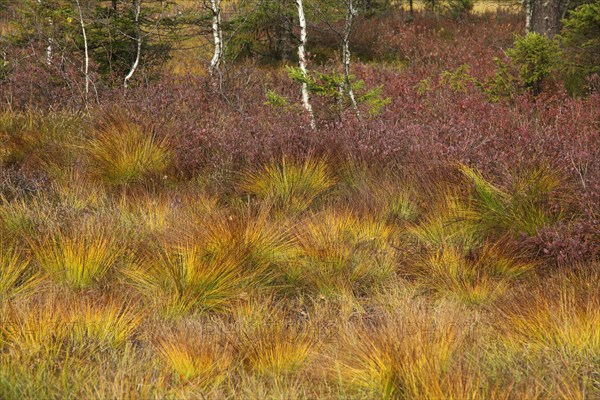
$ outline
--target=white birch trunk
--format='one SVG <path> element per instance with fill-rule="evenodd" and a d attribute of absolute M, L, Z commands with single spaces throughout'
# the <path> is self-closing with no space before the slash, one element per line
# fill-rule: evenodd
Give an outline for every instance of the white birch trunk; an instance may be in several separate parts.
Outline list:
<path fill-rule="evenodd" d="M 141 55 L 142 41 L 139 18 L 141 13 L 141 4 L 142 0 L 133 0 L 135 9 L 134 14 L 135 23 L 136 29 L 136 35 L 135 40 L 137 45 L 136 52 L 136 57 L 134 62 L 129 72 L 124 79 L 124 86 L 126 90 L 128 87 L 128 82 L 133 76 L 138 67 Z"/>
<path fill-rule="evenodd" d="M 212 15 L 212 27 L 214 46 L 214 53 L 209 66 L 209 72 L 211 76 L 216 72 L 218 73 L 220 69 L 220 66 L 223 54 L 223 40 L 221 24 L 221 0 L 210 0 L 210 4 Z"/>
<path fill-rule="evenodd" d="M 524 0 L 525 4 L 526 17 L 525 32 L 527 34 L 531 32 L 532 27 L 533 7 L 533 0 Z"/>
<path fill-rule="evenodd" d="M 300 42 L 298 46 L 299 66 L 305 78 L 307 77 L 307 63 L 305 49 L 307 41 L 307 30 L 305 14 L 302 0 L 296 0 L 299 21 L 300 33 Z M 316 123 L 313 110 L 310 101 L 307 82 L 302 82 L 302 102 L 309 115 L 311 128 L 316 130 Z"/>
<path fill-rule="evenodd" d="M 53 39 L 50 32 L 46 40 L 47 40 L 46 55 L 46 62 L 47 66 L 52 64 L 53 54 Z M 53 21 L 51 17 L 48 17 L 48 25 L 51 32 L 53 28 Z M 37 1 L 40 6 L 43 4 L 42 0 L 37 0 Z"/>
<path fill-rule="evenodd" d="M 342 51 L 344 76 L 345 90 L 348 94 L 353 108 L 358 118 L 360 119 L 360 113 L 352 87 L 350 79 L 350 71 L 351 55 L 349 47 L 349 41 L 354 19 L 357 15 L 357 11 L 354 7 L 353 0 L 346 0 L 348 6 L 343 36 Z"/>
<path fill-rule="evenodd" d="M 85 63 L 84 67 L 85 81 L 85 100 L 87 104 L 88 99 L 90 82 L 89 71 L 89 56 L 87 34 L 83 14 L 80 2 L 79 0 L 76 0 L 77 7 L 79 12 L 80 22 L 84 44 Z"/>

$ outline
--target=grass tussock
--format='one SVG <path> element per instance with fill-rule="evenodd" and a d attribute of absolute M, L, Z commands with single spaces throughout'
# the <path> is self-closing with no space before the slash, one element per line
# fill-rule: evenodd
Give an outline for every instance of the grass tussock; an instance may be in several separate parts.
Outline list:
<path fill-rule="evenodd" d="M 330 295 L 346 291 L 361 293 L 366 293 L 380 285 L 395 272 L 395 250 L 389 245 L 394 233 L 394 228 L 381 221 L 373 219 L 360 218 L 349 211 L 318 213 L 303 222 L 303 226 L 298 228 L 297 237 L 300 250 L 298 258 L 295 262 L 289 264 L 284 271 L 287 284 L 315 293 Z"/>
<path fill-rule="evenodd" d="M 250 372 L 259 376 L 267 376 L 276 377 L 299 373 L 308 366 L 315 353 L 316 347 L 314 336 L 305 326 L 294 321 L 290 321 L 284 310 L 271 299 L 262 299 L 262 303 L 272 306 L 267 310 L 258 310 L 254 308 L 261 304 L 255 299 L 239 306 L 234 315 L 237 321 L 238 338 L 236 342 L 242 356 L 242 364 Z"/>
<path fill-rule="evenodd" d="M 155 185 L 167 172 L 173 151 L 170 144 L 120 116 L 100 123 L 91 133 L 81 125 L 72 139 L 48 133 L 48 144 L 12 141 L 2 152 L 0 191 L 0 398 L 219 398 L 483 399 L 540 398 L 586 399 L 599 397 L 600 322 L 597 260 L 557 229 L 581 230 L 584 245 L 593 248 L 594 231 L 581 220 L 584 208 L 562 189 L 574 186 L 551 168 L 532 168 L 508 177 L 480 172 L 473 167 L 446 165 L 427 178 L 395 167 L 385 171 L 361 161 L 326 162 L 324 158 L 285 158 L 280 163 L 249 165 L 239 181 L 238 171 L 203 170 L 192 177 L 174 177 Z M 56 160 L 54 173 L 43 151 L 68 142 L 69 155 Z M 554 248 L 564 253 L 573 248 L 579 258 L 577 263 L 549 257 Z M 31 177 L 27 169 L 37 170 L 44 178 Z"/>
<path fill-rule="evenodd" d="M 85 146 L 90 162 L 90 170 L 93 176 L 109 185 L 118 186 L 126 186 L 139 183 L 145 183 L 152 179 L 156 181 L 162 179 L 170 163 L 171 156 L 165 140 L 157 138 L 155 134 L 146 130 L 140 126 L 128 121 L 123 117 L 114 117 L 107 120 L 95 131 L 91 140 Z"/>
<path fill-rule="evenodd" d="M 419 262 L 416 273 L 423 285 L 427 288 L 432 288 L 441 294 L 453 297 L 466 304 L 484 304 L 492 301 L 503 294 L 510 287 L 510 282 L 519 276 L 535 268 L 535 263 L 508 254 L 496 245 L 486 245 L 475 254 L 466 253 L 455 247 L 449 246 L 442 247 L 437 251 L 432 253 Z"/>
<path fill-rule="evenodd" d="M 209 74 L 203 61 L 213 56 L 203 34 L 211 32 L 197 1 L 143 2 L 139 29 L 143 31 L 140 63 L 124 92 L 122 85 L 129 46 L 107 55 L 99 44 L 134 17 L 130 3 L 79 1 L 86 29 L 92 63 L 86 71 L 81 28 L 68 9 L 51 10 L 46 6 L 68 1 L 20 1 L 0 0 L 2 57 L 0 69 L 0 399 L 196 399 L 585 400 L 600 399 L 600 106 L 599 79 L 561 77 L 565 59 L 543 70 L 549 74 L 531 91 L 518 74 L 522 62 L 505 54 L 523 30 L 523 6 L 512 2 L 479 14 L 468 0 L 415 4 L 414 12 L 399 1 L 356 1 L 353 5 L 372 9 L 354 20 L 350 38 L 352 83 L 358 109 L 354 109 L 342 81 L 339 49 L 346 1 L 307 1 L 310 100 L 316 128 L 300 102 L 298 82 L 282 66 L 290 61 L 290 1 L 249 1 L 221 2 L 227 64 L 223 74 Z M 131 40 L 117 32 L 116 41 Z"/>
<path fill-rule="evenodd" d="M 72 232 L 57 231 L 32 243 L 31 248 L 36 262 L 45 273 L 56 282 L 76 290 L 88 288 L 102 280 L 123 254 L 124 250 L 115 237 L 99 228 L 92 226 L 85 226 L 79 230 Z"/>
<path fill-rule="evenodd" d="M 334 185 L 335 181 L 326 162 L 309 159 L 304 162 L 297 162 L 284 159 L 279 164 L 267 164 L 263 169 L 256 172 L 246 174 L 240 186 L 241 190 L 256 196 L 260 199 L 272 202 L 276 207 L 297 213 L 304 211 L 322 194 Z"/>
<path fill-rule="evenodd" d="M 484 395 L 486 389 L 473 379 L 473 373 L 464 375 L 461 369 L 461 354 L 463 347 L 468 345 L 468 340 L 461 316 L 455 313 L 449 313 L 435 320 L 422 315 L 409 314 L 405 315 L 399 314 L 386 315 L 384 321 L 378 325 L 362 324 L 344 335 L 342 352 L 333 372 L 343 382 L 347 382 L 364 395 L 381 398 L 396 399 L 425 398 L 478 398 Z"/>
<path fill-rule="evenodd" d="M 97 350 L 101 351 L 107 348 L 117 348 L 124 345 L 132 338 L 143 319 L 144 315 L 141 311 L 134 308 L 126 304 L 121 304 L 114 300 L 110 300 L 104 304 L 94 304 L 89 300 L 85 302 L 77 305 L 69 311 L 66 317 L 70 326 L 70 335 L 73 342 L 79 346 L 89 346 Z"/>
<path fill-rule="evenodd" d="M 227 310 L 233 300 L 240 295 L 243 285 L 252 281 L 252 275 L 243 275 L 241 266 L 234 259 L 228 258 L 206 258 L 202 250 L 197 247 L 191 246 L 161 251 L 153 258 L 143 259 L 127 269 L 125 273 L 135 287 L 152 301 L 156 302 L 161 312 L 170 316 L 177 316 L 195 312 L 217 312 Z"/>
<path fill-rule="evenodd" d="M 463 174 L 472 184 L 473 198 L 473 211 L 468 215 L 478 230 L 484 234 L 492 234 L 497 235 L 508 234 L 533 236 L 542 228 L 551 226 L 561 220 L 563 210 L 552 206 L 552 196 L 561 188 L 561 180 L 557 173 L 546 167 L 536 167 L 516 176 L 510 191 L 506 192 L 486 180 L 478 171 L 461 164 L 460 169 Z"/>
<path fill-rule="evenodd" d="M 25 257 L 17 250 L 11 247 L 4 247 L 8 245 L 0 245 L 0 298 L 10 298 L 18 295 L 22 295 L 32 288 L 39 279 L 39 274 L 30 266 L 30 259 Z"/>

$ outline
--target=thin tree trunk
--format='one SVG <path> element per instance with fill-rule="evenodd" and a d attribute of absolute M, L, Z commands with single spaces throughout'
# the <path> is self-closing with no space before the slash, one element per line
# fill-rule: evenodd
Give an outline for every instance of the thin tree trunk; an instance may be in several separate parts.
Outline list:
<path fill-rule="evenodd" d="M 307 30 L 305 14 L 302 0 L 296 0 L 299 21 L 300 33 L 300 42 L 298 46 L 299 66 L 305 78 L 308 76 L 307 69 L 307 63 L 305 49 L 307 41 Z M 309 115 L 311 128 L 316 130 L 316 123 L 313 110 L 310 101 L 308 87 L 308 83 L 304 82 L 302 84 L 302 102 Z"/>
<path fill-rule="evenodd" d="M 354 19 L 357 15 L 357 11 L 354 7 L 353 0 L 346 0 L 347 4 L 347 12 L 343 36 L 342 51 L 343 61 L 344 77 L 345 89 L 350 99 L 353 108 L 358 118 L 360 119 L 360 113 L 352 87 L 350 79 L 350 71 L 351 55 L 349 47 L 349 41 Z"/>
<path fill-rule="evenodd" d="M 84 70 L 85 76 L 85 101 L 87 105 L 88 99 L 90 82 L 89 71 L 89 56 L 87 34 L 83 14 L 80 2 L 79 0 L 76 0 L 77 7 L 79 12 L 80 22 L 82 30 L 82 34 L 84 42 L 85 64 Z"/>
<path fill-rule="evenodd" d="M 214 53 L 210 63 L 209 70 L 210 76 L 214 75 L 215 72 L 220 73 L 220 66 L 223 55 L 223 40 L 221 22 L 221 0 L 210 0 L 210 6 L 212 14 L 212 28 L 214 44 Z"/>
<path fill-rule="evenodd" d="M 409 21 L 413 21 L 414 19 L 413 1 L 414 0 L 409 0 Z"/>
<path fill-rule="evenodd" d="M 134 10 L 135 33 L 136 49 L 136 57 L 131 68 L 129 72 L 124 79 L 124 88 L 127 89 L 129 81 L 133 76 L 137 69 L 139 64 L 141 55 L 142 41 L 140 25 L 141 4 L 142 0 L 133 0 Z"/>
<path fill-rule="evenodd" d="M 52 30 L 54 25 L 51 17 L 48 17 L 48 22 L 50 33 L 49 33 L 47 38 L 46 39 L 47 43 L 46 52 L 46 62 L 47 66 L 52 64 L 53 56 L 53 43 L 54 43 L 51 33 L 52 35 Z M 38 3 L 41 7 L 43 4 L 42 0 L 37 0 Z"/>
<path fill-rule="evenodd" d="M 532 21 L 533 9 L 532 4 L 532 0 L 524 0 L 525 6 L 526 17 L 525 32 L 527 34 L 531 32 Z"/>
<path fill-rule="evenodd" d="M 53 60 L 53 44 L 54 40 L 50 35 L 47 39 L 46 58 L 46 63 L 47 65 L 51 65 Z M 53 23 L 50 19 L 50 27 L 53 27 Z"/>

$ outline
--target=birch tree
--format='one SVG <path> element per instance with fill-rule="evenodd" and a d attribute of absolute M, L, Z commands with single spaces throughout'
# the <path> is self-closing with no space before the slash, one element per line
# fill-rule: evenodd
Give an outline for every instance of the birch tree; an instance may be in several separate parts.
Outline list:
<path fill-rule="evenodd" d="M 135 35 L 134 39 L 136 46 L 136 55 L 133 63 L 128 74 L 124 77 L 124 88 L 127 89 L 129 84 L 129 81 L 133 76 L 137 69 L 139 65 L 141 55 L 142 47 L 142 35 L 140 26 L 140 22 L 141 6 L 142 0 L 133 0 L 134 14 Z"/>
<path fill-rule="evenodd" d="M 527 34 L 531 32 L 532 15 L 533 11 L 532 2 L 534 0 L 524 0 L 525 12 L 526 15 L 525 32 Z"/>
<path fill-rule="evenodd" d="M 354 6 L 354 0 L 345 0 L 347 8 L 344 30 L 342 40 L 342 57 L 345 89 L 351 102 L 353 108 L 358 118 L 360 119 L 360 114 L 355 96 L 350 79 L 350 71 L 351 55 L 349 46 L 350 36 L 352 29 L 354 20 L 358 13 L 358 11 Z"/>
<path fill-rule="evenodd" d="M 87 105 L 88 100 L 90 83 L 89 70 L 89 49 L 85 22 L 81 5 L 80 0 L 75 0 L 78 11 L 80 24 L 82 30 L 82 34 L 84 46 L 84 63 L 85 85 L 85 101 Z"/>
<path fill-rule="evenodd" d="M 313 130 L 316 129 L 316 123 L 313 110 L 310 101 L 308 86 L 307 79 L 308 81 L 307 64 L 306 53 L 305 49 L 307 41 L 307 27 L 304 9 L 303 0 L 296 0 L 300 31 L 300 35 L 298 47 L 299 67 L 305 79 L 302 83 L 302 103 L 308 114 L 310 119 L 310 126 Z"/>
<path fill-rule="evenodd" d="M 214 52 L 209 67 L 209 72 L 211 76 L 214 75 L 215 72 L 220 73 L 220 66 L 223 55 L 223 39 L 221 19 L 221 0 L 210 0 L 210 8 L 212 15 L 212 29 L 214 48 Z"/>
<path fill-rule="evenodd" d="M 46 62 L 47 66 L 52 64 L 53 54 L 54 40 L 52 36 L 53 20 L 51 16 L 48 17 L 48 21 L 49 31 L 48 36 L 46 39 L 47 43 L 46 50 Z M 42 0 L 37 0 L 38 5 L 42 8 L 44 7 L 44 4 Z"/>

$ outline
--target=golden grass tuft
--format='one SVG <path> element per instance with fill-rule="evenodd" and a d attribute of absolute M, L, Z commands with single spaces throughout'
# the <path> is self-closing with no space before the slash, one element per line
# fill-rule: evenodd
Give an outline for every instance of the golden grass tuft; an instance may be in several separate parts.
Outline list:
<path fill-rule="evenodd" d="M 158 339 L 156 347 L 160 355 L 172 373 L 185 382 L 191 382 L 205 390 L 218 386 L 227 378 L 230 369 L 235 363 L 232 347 L 224 340 L 220 340 L 213 334 L 204 333 L 200 327 L 192 331 L 188 329 L 177 329 Z"/>
<path fill-rule="evenodd" d="M 516 176 L 510 191 L 504 191 L 487 180 L 477 171 L 465 165 L 460 165 L 459 169 L 465 177 L 472 185 L 472 212 L 465 215 L 481 234 L 488 235 L 501 236 L 505 234 L 534 236 L 542 227 L 552 226 L 562 218 L 562 209 L 552 210 L 550 199 L 561 185 L 562 181 L 558 174 L 549 168 L 541 166 L 529 170 L 522 174 Z"/>
<path fill-rule="evenodd" d="M 25 309 L 10 308 L 0 330 L 4 341 L 9 349 L 30 354 L 42 354 L 46 356 L 56 356 L 64 346 L 69 334 L 68 327 L 64 319 L 65 312 L 64 308 L 55 298 L 48 298 L 41 302 L 35 302 Z"/>
<path fill-rule="evenodd" d="M 482 241 L 482 237 L 478 233 L 468 217 L 472 214 L 469 206 L 462 201 L 461 197 L 455 188 L 438 188 L 436 195 L 438 199 L 430 204 L 426 214 L 418 221 L 410 225 L 408 229 L 408 235 L 414 239 L 417 243 L 428 249 L 436 249 L 443 245 L 447 245 L 458 246 L 468 251 L 477 247 Z"/>
<path fill-rule="evenodd" d="M 446 246 L 431 255 L 422 262 L 419 274 L 422 284 L 426 287 L 431 287 L 439 293 L 453 297 L 467 304 L 483 304 L 493 300 L 506 291 L 509 282 L 505 279 L 495 279 L 480 268 L 482 266 L 466 258 L 464 254 L 453 247 Z"/>
<path fill-rule="evenodd" d="M 576 274 L 571 274 L 564 277 L 565 281 L 559 282 L 558 287 L 550 287 L 546 289 L 539 289 L 533 294 L 520 301 L 507 304 L 500 308 L 499 312 L 502 318 L 498 322 L 502 328 L 502 340 L 506 345 L 518 346 L 533 354 L 539 354 L 554 355 L 564 359 L 578 360 L 585 359 L 600 359 L 600 292 L 597 282 L 598 274 L 587 274 L 584 279 Z M 590 285 L 590 278 L 597 280 Z M 543 294 L 538 291 L 544 290 Z"/>
<path fill-rule="evenodd" d="M 30 290 L 39 280 L 39 274 L 31 269 L 29 258 L 23 256 L 19 251 L 0 242 L 0 300 L 20 295 Z"/>
<path fill-rule="evenodd" d="M 316 214 L 303 223 L 296 231 L 300 249 L 298 261 L 287 265 L 285 272 L 288 284 L 323 294 L 333 294 L 349 290 L 364 294 L 379 285 L 395 272 L 395 250 L 389 244 L 395 230 L 384 222 L 368 217 L 360 217 L 349 211 L 327 211 Z"/>
<path fill-rule="evenodd" d="M 256 196 L 260 199 L 270 201 L 280 209 L 296 213 L 305 211 L 322 194 L 334 185 L 335 181 L 328 167 L 324 162 L 310 159 L 303 162 L 297 162 L 283 159 L 281 163 L 267 165 L 260 171 L 246 174 L 240 186 L 243 191 Z"/>
<path fill-rule="evenodd" d="M 294 318 L 294 314 L 283 308 L 284 304 L 271 295 L 260 295 L 246 298 L 236 304 L 231 313 L 233 321 L 232 330 L 233 345 L 237 349 L 245 370 L 257 377 L 278 378 L 302 372 L 312 360 L 318 349 L 316 337 L 308 325 Z"/>
<path fill-rule="evenodd" d="M 81 138 L 83 118 L 82 114 L 65 112 L 51 113 L 31 112 L 24 114 L 3 111 L 0 115 L 0 164 L 24 165 L 42 170 L 54 177 L 60 177 L 64 168 L 73 162 L 77 154 L 75 145 Z"/>
<path fill-rule="evenodd" d="M 144 259 L 126 269 L 125 274 L 139 291 L 157 304 L 163 314 L 173 317 L 196 312 L 220 312 L 228 309 L 232 301 L 241 293 L 243 285 L 252 279 L 252 275 L 242 275 L 240 265 L 230 258 L 213 258 L 207 259 L 201 249 L 195 246 L 188 246 L 172 249 L 158 250 L 156 257 Z"/>
<path fill-rule="evenodd" d="M 146 130 L 140 126 L 128 121 L 123 117 L 115 117 L 107 120 L 100 128 L 95 131 L 92 139 L 85 145 L 89 160 L 89 167 L 93 176 L 110 185 L 123 186 L 146 182 L 151 179 L 162 179 L 165 172 L 170 164 L 171 156 L 166 140 L 157 138 L 155 134 Z"/>
<path fill-rule="evenodd" d="M 307 366 L 315 350 L 315 340 L 307 330 L 298 324 L 292 322 L 288 323 L 281 320 L 272 320 L 267 324 L 254 326 L 248 331 L 241 333 L 240 343 L 244 365 L 252 372 L 259 375 L 277 376 L 299 372 Z"/>
<path fill-rule="evenodd" d="M 31 248 L 36 261 L 45 273 L 58 283 L 63 284 L 73 289 L 83 289 L 91 286 L 103 279 L 109 270 L 125 251 L 114 236 L 104 232 L 101 228 L 88 225 L 71 232 L 57 231 L 32 243 Z"/>
<path fill-rule="evenodd" d="M 88 346 L 90 345 L 99 350 L 118 348 L 128 342 L 136 332 L 144 317 L 144 313 L 126 303 L 120 303 L 112 299 L 104 304 L 96 304 L 89 300 L 77 305 L 70 310 L 67 317 L 67 323 L 70 328 L 70 336 L 72 341 L 79 346 Z"/>
<path fill-rule="evenodd" d="M 450 312 L 433 318 L 411 312 L 407 315 L 386 315 L 381 324 L 373 325 L 366 324 L 360 325 L 353 331 L 348 329 L 344 334 L 334 373 L 342 382 L 361 390 L 368 397 L 399 399 L 478 398 L 479 393 L 475 382 L 466 382 L 462 379 L 469 377 L 454 373 L 460 364 L 459 354 L 467 342 L 465 333 L 461 326 L 464 321 L 458 314 Z"/>
<path fill-rule="evenodd" d="M 22 199 L 13 199 L 11 202 L 4 199 L 0 205 L 0 221 L 1 223 L 0 230 L 8 239 L 28 239 L 36 235 L 41 225 L 48 221 L 49 217 L 47 207 L 44 201 L 37 199 L 29 201 Z"/>
<path fill-rule="evenodd" d="M 275 270 L 288 263 L 296 257 L 297 249 L 285 221 L 271 219 L 266 210 L 260 210 L 257 215 L 249 210 L 245 213 L 219 212 L 207 216 L 199 226 L 202 229 L 193 231 L 194 236 L 190 238 L 201 248 L 207 258 L 231 258 L 241 265 L 247 273 L 260 275 L 264 278 L 269 278 Z"/>

